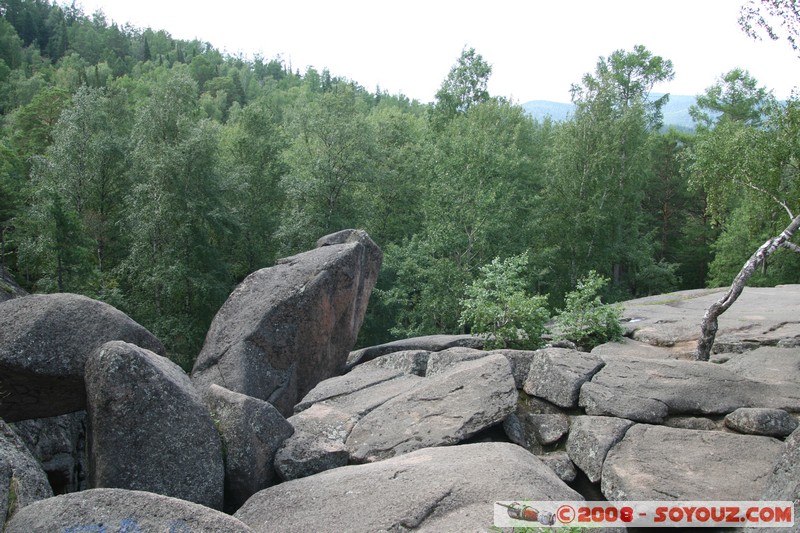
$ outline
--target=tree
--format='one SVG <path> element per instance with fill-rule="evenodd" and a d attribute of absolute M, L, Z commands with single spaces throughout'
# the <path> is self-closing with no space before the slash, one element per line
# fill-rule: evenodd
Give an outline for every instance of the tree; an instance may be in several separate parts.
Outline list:
<path fill-rule="evenodd" d="M 526 252 L 520 255 L 501 260 L 497 257 L 490 263 L 480 268 L 478 276 L 466 289 L 466 297 L 461 300 L 461 313 L 460 324 L 464 327 L 469 327 L 469 332 L 485 337 L 485 348 L 537 349 L 544 344 L 542 337 L 546 330 L 546 323 L 549 318 L 546 296 L 532 296 L 527 293 L 523 272 L 527 265 L 528 257 Z"/>
<path fill-rule="evenodd" d="M 623 331 L 620 321 L 623 311 L 618 307 L 612 306 L 602 303 L 599 292 L 608 281 L 594 271 L 590 271 L 585 278 L 579 280 L 575 289 L 566 295 L 564 309 L 559 312 L 556 318 L 556 325 L 560 338 L 570 340 L 583 349 L 589 351 L 593 348 L 606 342 L 621 340 Z"/>
<path fill-rule="evenodd" d="M 654 84 L 673 78 L 672 63 L 652 54 L 642 46 L 637 46 L 630 52 L 617 50 L 608 59 L 600 57 L 594 74 L 585 74 L 581 85 L 572 86 L 575 116 L 557 129 L 543 196 L 542 211 L 537 218 L 541 220 L 546 243 L 552 248 L 552 263 L 562 267 L 550 274 L 550 289 L 556 296 L 556 301 L 588 271 L 595 270 L 611 277 L 613 286 L 619 297 L 635 294 L 644 274 L 650 277 L 656 270 L 669 277 L 670 268 L 657 268 L 651 230 L 642 206 L 652 173 L 650 140 L 660 122 L 660 111 L 665 101 L 664 97 L 654 101 L 648 97 Z"/>
<path fill-rule="evenodd" d="M 690 114 L 695 122 L 703 129 L 709 129 L 716 123 L 732 120 L 755 126 L 760 125 L 763 116 L 774 103 L 774 97 L 765 87 L 759 87 L 756 79 L 750 75 L 748 71 L 736 68 L 723 75 L 717 83 L 705 90 L 705 94 L 697 97 L 696 104 L 690 107 Z"/>
<path fill-rule="evenodd" d="M 758 0 L 750 0 L 741 8 L 739 22 L 741 28 L 750 38 L 760 39 L 759 29 L 764 31 L 770 39 L 776 40 L 780 39 L 776 24 L 782 27 L 787 39 L 794 50 L 800 52 L 800 5 L 794 0 Z"/>
<path fill-rule="evenodd" d="M 488 101 L 490 97 L 487 88 L 488 80 L 491 74 L 492 68 L 474 48 L 465 48 L 439 89 L 436 94 L 436 100 L 434 108 L 437 121 L 447 120 L 460 113 L 464 113 L 471 107 L 477 104 Z"/>
<path fill-rule="evenodd" d="M 705 312 L 701 325 L 701 333 L 695 354 L 697 360 L 708 360 L 718 328 L 718 317 L 734 303 L 760 265 L 765 265 L 768 258 L 780 250 L 800 252 L 800 247 L 791 241 L 800 225 L 800 175 L 797 170 L 800 159 L 800 102 L 796 95 L 784 105 L 775 106 L 765 125 L 760 128 L 740 123 L 730 122 L 718 126 L 711 135 L 704 136 L 694 151 L 693 168 L 696 176 L 708 192 L 710 212 L 718 219 L 733 203 L 735 210 L 746 210 L 753 215 L 754 222 L 772 230 L 771 235 L 746 261 L 734 279 L 728 291 Z"/>

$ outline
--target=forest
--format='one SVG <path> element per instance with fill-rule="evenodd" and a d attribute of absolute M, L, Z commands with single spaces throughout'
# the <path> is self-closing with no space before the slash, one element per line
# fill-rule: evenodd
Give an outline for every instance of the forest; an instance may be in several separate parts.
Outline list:
<path fill-rule="evenodd" d="M 421 103 L 312 68 L 300 72 L 280 58 L 227 56 L 206 42 L 173 39 L 168 32 L 109 23 L 101 12 L 88 15 L 79 7 L 42 0 L 0 0 L 0 263 L 27 291 L 80 293 L 116 305 L 163 340 L 172 359 L 189 369 L 216 311 L 243 277 L 283 257 L 311 248 L 318 237 L 346 228 L 364 228 L 384 252 L 384 263 L 359 340 L 361 347 L 407 336 L 464 331 L 459 314 L 467 290 L 484 267 L 499 259 L 524 258 L 522 277 L 527 293 L 541 296 L 553 313 L 564 306 L 565 297 L 591 270 L 608 279 L 602 299 L 611 302 L 676 290 L 729 285 L 744 263 L 765 240 L 781 232 L 800 211 L 800 94 L 780 102 L 742 66 L 734 65 L 696 100 L 693 132 L 663 129 L 660 112 L 668 97 L 650 98 L 652 86 L 675 76 L 672 63 L 640 45 L 629 50 L 601 51 L 594 72 L 577 74 L 571 93 L 575 111 L 566 121 L 534 120 L 515 102 L 486 90 L 492 67 L 476 50 L 464 47 L 431 103 Z M 763 286 L 800 282 L 800 256 L 789 242 L 748 283 Z"/>

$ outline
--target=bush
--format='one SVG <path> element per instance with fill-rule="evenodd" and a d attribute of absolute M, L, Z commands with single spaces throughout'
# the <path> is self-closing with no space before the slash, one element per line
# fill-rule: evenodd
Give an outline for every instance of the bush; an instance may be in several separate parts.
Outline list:
<path fill-rule="evenodd" d="M 480 268 L 479 278 L 466 288 L 467 297 L 461 300 L 462 311 L 459 324 L 463 327 L 469 326 L 472 333 L 482 336 L 486 339 L 485 347 L 490 349 L 502 348 L 534 349 L 543 346 L 542 336 L 546 330 L 546 323 L 549 318 L 546 296 L 528 296 L 523 278 L 523 273 L 529 258 L 526 253 L 503 260 L 496 258 L 491 263 Z"/>
<path fill-rule="evenodd" d="M 610 341 L 621 340 L 623 331 L 620 321 L 623 312 L 619 307 L 603 304 L 598 293 L 609 280 L 590 270 L 588 275 L 579 281 L 575 290 L 566 295 L 564 310 L 560 312 L 556 318 L 556 327 L 559 333 L 559 338 L 570 340 L 583 349 L 590 350 L 596 346 Z"/>

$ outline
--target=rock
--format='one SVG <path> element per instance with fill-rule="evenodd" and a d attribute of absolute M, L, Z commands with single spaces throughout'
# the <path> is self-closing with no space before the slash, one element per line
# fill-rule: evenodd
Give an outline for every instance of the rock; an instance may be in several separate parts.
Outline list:
<path fill-rule="evenodd" d="M 553 470 L 560 479 L 566 483 L 572 483 L 578 475 L 574 464 L 566 452 L 555 452 L 538 456 L 539 459 L 547 466 Z"/>
<path fill-rule="evenodd" d="M 346 441 L 353 462 L 370 462 L 388 458 L 425 447 L 455 444 L 489 427 L 500 423 L 516 408 L 517 394 L 508 360 L 503 355 L 491 355 L 477 360 L 458 364 L 445 373 L 432 378 L 426 378 L 410 390 L 393 398 L 367 414 L 354 427 Z"/>
<path fill-rule="evenodd" d="M 9 523 L 5 533 L 21 533 L 104 532 L 148 532 L 239 533 L 252 533 L 251 529 L 235 518 L 195 503 L 147 492 L 109 488 L 89 490 L 42 500 L 21 510 Z"/>
<path fill-rule="evenodd" d="M 409 390 L 424 379 L 418 377 L 384 369 L 357 368 L 347 375 L 323 381 L 309 393 L 301 404 L 309 402 L 313 399 L 320 400 L 287 420 L 295 428 L 295 434 L 284 442 L 276 457 L 275 466 L 282 478 L 287 480 L 311 475 L 327 469 L 345 465 L 349 459 L 345 442 L 356 423 L 365 415 L 391 399 Z"/>
<path fill-rule="evenodd" d="M 800 383 L 800 348 L 792 348 L 761 347 L 752 351 L 740 354 L 732 354 L 722 366 L 727 370 L 739 376 L 749 380 L 767 383 Z"/>
<path fill-rule="evenodd" d="M 641 400 L 643 406 L 649 398 L 666 404 L 669 414 L 727 414 L 741 407 L 767 407 L 784 409 L 795 412 L 800 410 L 800 388 L 790 383 L 767 383 L 749 380 L 727 370 L 724 365 L 696 361 L 621 358 L 611 360 L 592 378 L 590 390 L 594 390 L 597 385 L 602 386 L 607 394 L 592 394 L 592 409 L 604 412 L 618 412 L 620 404 L 629 405 Z M 616 393 L 622 395 L 624 401 L 615 398 Z"/>
<path fill-rule="evenodd" d="M 29 294 L 19 286 L 6 269 L 0 266 L 0 303 L 14 298 L 18 298 Z"/>
<path fill-rule="evenodd" d="M 387 354 L 400 351 L 417 350 L 436 352 L 455 347 L 467 347 L 481 350 L 484 346 L 484 338 L 468 335 L 432 335 L 399 340 L 376 346 L 361 349 L 350 353 L 347 360 L 347 367 L 351 368 L 357 365 Z"/>
<path fill-rule="evenodd" d="M 706 430 L 717 430 L 721 429 L 718 423 L 708 418 L 700 417 L 672 416 L 674 417 L 669 417 L 664 420 L 664 425 L 670 427 L 683 429 Z"/>
<path fill-rule="evenodd" d="M 461 347 L 457 347 L 431 353 L 428 359 L 426 377 L 431 377 L 442 374 L 461 362 L 477 360 L 489 355 L 487 352 L 471 348 Z"/>
<path fill-rule="evenodd" d="M 620 341 L 609 342 L 598 346 L 591 350 L 591 353 L 600 357 L 604 360 L 620 357 L 628 357 L 662 359 L 692 359 L 695 346 L 692 342 L 670 347 L 656 346 L 628 338 L 624 338 Z"/>
<path fill-rule="evenodd" d="M 532 426 L 534 436 L 539 444 L 544 445 L 554 444 L 559 441 L 562 437 L 568 433 L 570 424 L 569 419 L 566 415 L 560 414 L 531 414 L 527 416 Z"/>
<path fill-rule="evenodd" d="M 503 429 L 509 441 L 527 449 L 529 448 L 529 444 L 524 427 L 516 413 L 510 413 L 503 422 Z"/>
<path fill-rule="evenodd" d="M 778 460 L 783 447 L 781 442 L 769 437 L 744 435 L 713 431 L 679 429 L 642 424 L 638 424 L 628 430 L 624 438 L 609 452 L 603 467 L 601 489 L 606 498 L 611 501 L 679 500 L 728 501 L 753 501 L 760 497 L 766 486 L 766 474 Z"/>
<path fill-rule="evenodd" d="M 493 502 L 506 500 L 513 495 L 522 495 L 530 499 L 583 500 L 580 495 L 568 487 L 537 458 L 521 447 L 508 443 L 481 443 L 475 444 L 423 449 L 380 462 L 339 468 L 272 487 L 255 495 L 234 515 L 258 532 L 281 532 L 402 531 L 434 532 L 451 531 L 487 531 L 493 524 Z"/>
<path fill-rule="evenodd" d="M 88 488 L 87 481 L 88 465 L 86 459 L 86 447 L 87 431 L 85 410 L 74 413 L 41 419 L 34 419 L 16 422 L 10 426 L 20 437 L 32 454 L 40 463 L 46 473 L 54 494 L 60 494 L 80 491 Z"/>
<path fill-rule="evenodd" d="M 364 317 L 368 300 L 380 268 L 383 254 L 364 231 L 349 230 L 320 239 L 321 246 L 313 250 L 280 260 L 275 266 L 257 271 L 246 278 L 233 292 L 214 318 L 192 373 L 193 380 L 201 390 L 215 383 L 231 390 L 270 402 L 285 416 L 291 416 L 294 405 L 319 382 L 342 372 Z"/>
<path fill-rule="evenodd" d="M 381 356 L 359 365 L 355 369 L 385 368 L 397 370 L 401 372 L 422 377 L 426 375 L 428 360 L 431 352 L 424 350 L 405 350 Z"/>
<path fill-rule="evenodd" d="M 292 437 L 286 441 L 276 454 L 274 464 L 275 469 L 283 480 L 291 480 L 309 476 L 331 469 L 347 465 L 349 460 L 349 453 L 343 442 L 337 439 L 327 439 L 302 431 L 296 431 Z"/>
<path fill-rule="evenodd" d="M 573 418 L 567 442 L 567 453 L 572 462 L 585 473 L 590 481 L 594 483 L 600 481 L 604 463 L 609 450 L 622 439 L 633 423 L 628 420 L 612 417 L 590 416 L 577 416 Z"/>
<path fill-rule="evenodd" d="M 273 465 L 276 453 L 286 439 L 294 433 L 292 425 L 268 402 L 233 392 L 217 385 L 213 384 L 209 387 L 206 399 L 211 415 L 222 438 L 225 460 L 225 479 L 224 510 L 229 513 L 233 513 L 252 495 L 278 481 Z"/>
<path fill-rule="evenodd" d="M 797 429 L 786 439 L 778 461 L 770 471 L 760 500 L 765 501 L 794 501 L 794 527 L 778 528 L 769 530 L 775 532 L 796 533 L 798 529 L 798 509 L 800 505 L 800 429 Z M 749 528 L 745 531 L 752 533 L 757 533 L 764 530 L 760 528 Z"/>
<path fill-rule="evenodd" d="M 741 433 L 782 437 L 789 436 L 798 426 L 798 421 L 784 410 L 763 408 L 740 408 L 726 416 L 724 420 L 725 426 Z"/>
<path fill-rule="evenodd" d="M 360 391 L 401 376 L 402 372 L 395 369 L 366 367 L 357 368 L 345 375 L 324 380 L 310 391 L 306 395 L 293 409 L 296 414 L 316 403 L 345 396 Z"/>
<path fill-rule="evenodd" d="M 0 419 L 0 531 L 7 519 L 12 517 L 17 511 L 26 507 L 41 499 L 52 497 L 53 493 L 45 473 L 39 464 L 16 433 L 4 422 Z"/>
<path fill-rule="evenodd" d="M 90 485 L 95 488 L 120 488 L 149 491 L 198 503 L 217 509 L 222 509 L 224 474 L 221 441 L 202 398 L 180 367 L 165 358 L 131 344 L 115 341 L 104 345 L 90 356 L 86 363 L 86 386 L 89 428 Z"/>
<path fill-rule="evenodd" d="M 517 389 L 522 390 L 528 376 L 535 352 L 534 351 L 503 349 L 498 349 L 487 353 L 493 354 L 498 353 L 503 355 L 509 360 Z"/>
<path fill-rule="evenodd" d="M 623 302 L 623 317 L 626 334 L 635 340 L 653 345 L 691 351 L 699 335 L 699 325 L 706 309 L 720 298 L 726 288 L 682 291 Z M 783 285 L 770 288 L 745 287 L 736 304 L 719 317 L 719 328 L 716 341 L 720 346 L 736 344 L 754 346 L 780 343 L 784 339 L 795 338 L 800 332 L 800 324 L 785 319 L 795 315 L 800 302 L 800 285 Z"/>
<path fill-rule="evenodd" d="M 598 357 L 590 354 L 562 348 L 546 348 L 536 352 L 533 358 L 528 376 L 523 387 L 526 393 L 545 399 L 561 407 L 570 408 L 577 406 L 581 386 L 603 367 L 603 361 Z"/>
<path fill-rule="evenodd" d="M 34 295 L 13 299 L 0 304 L 0 390 L 5 392 L 0 406 L 0 417 L 9 422 L 61 415 L 85 409 L 84 364 L 89 354 L 107 341 L 118 340 L 126 341 L 163 355 L 164 347 L 153 335 L 122 312 L 104 303 L 74 294 L 59 293 L 46 295 Z"/>
<path fill-rule="evenodd" d="M 661 423 L 668 414 L 668 406 L 660 400 L 639 397 L 627 394 L 623 390 L 613 389 L 605 385 L 593 382 L 586 382 L 581 389 L 579 399 L 579 405 L 585 409 L 586 414 L 591 415 L 620 417 L 639 422 L 652 423 Z"/>

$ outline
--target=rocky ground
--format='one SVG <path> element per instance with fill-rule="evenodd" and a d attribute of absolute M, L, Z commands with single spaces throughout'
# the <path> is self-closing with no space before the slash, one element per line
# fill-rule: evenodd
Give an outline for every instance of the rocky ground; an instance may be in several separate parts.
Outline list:
<path fill-rule="evenodd" d="M 703 311 L 719 296 L 719 290 L 689 291 L 625 302 L 626 341 L 599 346 L 591 353 L 552 347 L 535 351 L 483 350 L 480 338 L 434 335 L 350 352 L 380 265 L 380 251 L 363 232 L 347 231 L 321 239 L 317 248 L 252 275 L 232 295 L 215 320 L 191 377 L 163 356 L 158 341 L 112 307 L 73 295 L 21 296 L 0 304 L 0 487 L 0 529 L 9 532 L 90 530 L 101 525 L 112 531 L 490 531 L 496 500 L 799 500 L 800 485 L 800 285 L 747 290 L 721 319 L 716 352 L 709 363 L 690 360 Z"/>

